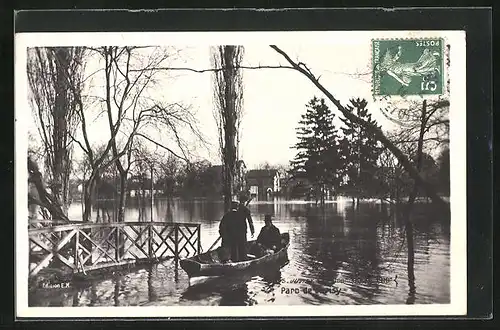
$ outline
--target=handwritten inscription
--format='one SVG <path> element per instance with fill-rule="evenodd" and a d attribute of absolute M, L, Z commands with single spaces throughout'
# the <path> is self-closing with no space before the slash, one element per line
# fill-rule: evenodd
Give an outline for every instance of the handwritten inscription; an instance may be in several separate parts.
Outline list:
<path fill-rule="evenodd" d="M 375 283 L 384 284 L 388 284 L 392 283 L 396 286 L 398 285 L 397 276 L 393 277 L 385 277 L 377 276 L 379 277 L 358 278 L 354 277 L 334 279 L 331 287 L 317 287 L 314 282 L 314 280 L 308 279 L 293 278 L 291 279 L 281 279 L 281 284 L 288 284 L 289 286 L 283 285 L 280 290 L 281 294 L 292 295 L 320 293 L 321 294 L 332 294 L 339 295 L 344 290 L 340 287 L 336 286 L 336 284 L 365 285 L 370 285 Z"/>
<path fill-rule="evenodd" d="M 281 287 L 281 291 L 280 289 L 281 294 L 293 295 L 294 294 L 298 295 L 299 294 L 311 294 L 315 293 L 328 294 L 334 294 L 338 295 L 341 293 L 342 289 L 338 287 L 333 286 L 331 287 L 327 288 L 323 288 L 301 287 Z"/>
<path fill-rule="evenodd" d="M 355 284 L 368 285 L 377 283 L 382 284 L 390 284 L 392 281 L 397 287 L 397 274 L 394 278 L 390 277 L 384 277 L 380 276 L 364 278 L 352 277 L 333 279 L 333 284 Z M 281 283 L 300 284 L 314 284 L 315 281 L 310 279 L 292 278 L 290 279 L 281 279 Z"/>

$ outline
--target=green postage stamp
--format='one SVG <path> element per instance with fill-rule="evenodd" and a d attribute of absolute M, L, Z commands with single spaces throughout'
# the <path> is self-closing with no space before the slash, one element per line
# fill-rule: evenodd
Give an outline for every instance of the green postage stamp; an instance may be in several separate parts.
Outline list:
<path fill-rule="evenodd" d="M 373 75 L 372 86 L 374 96 L 386 96 L 397 95 L 401 96 L 410 95 L 438 95 L 443 94 L 444 86 L 443 59 L 443 39 L 439 38 L 429 39 L 372 39 L 372 63 Z"/>

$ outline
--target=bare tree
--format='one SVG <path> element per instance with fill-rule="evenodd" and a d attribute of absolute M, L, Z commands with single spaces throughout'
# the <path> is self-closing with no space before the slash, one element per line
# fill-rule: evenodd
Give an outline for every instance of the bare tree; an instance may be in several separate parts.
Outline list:
<path fill-rule="evenodd" d="M 431 152 L 448 146 L 449 142 L 449 101 L 446 99 L 439 98 L 433 101 L 411 101 L 403 100 L 398 102 L 394 102 L 385 108 L 381 109 L 384 116 L 397 126 L 393 136 L 394 143 L 400 147 L 409 149 L 410 153 L 406 154 L 412 159 L 417 159 L 417 152 L 420 142 L 422 152 L 433 153 Z"/>
<path fill-rule="evenodd" d="M 430 102 L 424 100 L 421 102 L 414 101 L 407 102 L 403 101 L 398 104 L 392 104 L 387 108 L 382 111 L 387 118 L 398 126 L 394 135 L 393 141 L 401 150 L 406 150 L 406 154 L 410 159 L 418 172 L 422 175 L 425 151 L 432 151 L 443 147 L 447 147 L 449 143 L 449 100 L 440 99 Z M 416 292 L 414 269 L 414 243 L 413 222 L 411 218 L 412 209 L 419 190 L 419 186 L 416 181 L 410 188 L 408 192 L 408 200 L 405 206 L 404 211 L 405 231 L 407 243 L 408 259 L 407 267 L 410 290 L 410 299 Z M 397 180 L 402 180 L 402 177 L 398 177 Z"/>
<path fill-rule="evenodd" d="M 58 204 L 66 215 L 69 202 L 69 179 L 72 168 L 72 141 L 70 137 L 74 132 L 78 124 L 78 117 L 76 111 L 76 101 L 74 91 L 80 91 L 82 87 L 82 80 L 84 68 L 83 61 L 85 53 L 82 47 L 58 47 L 40 48 L 28 48 L 27 74 L 29 86 L 31 106 L 43 147 L 47 181 L 54 198 L 54 203 Z M 75 84 L 70 88 L 67 83 Z M 71 80 L 66 78 L 71 75 Z"/>
<path fill-rule="evenodd" d="M 421 172 L 425 155 L 448 146 L 449 142 L 449 100 L 439 98 L 434 101 L 430 101 L 424 100 L 420 102 L 416 101 L 401 101 L 386 108 L 382 109 L 382 113 L 392 122 L 397 125 L 391 139 L 396 146 L 405 153 L 417 170 Z M 420 188 L 416 181 L 409 193 L 408 209 L 410 209 Z"/>
<path fill-rule="evenodd" d="M 84 97 L 80 97 L 78 111 L 81 122 L 81 134 L 84 142 L 74 139 L 84 152 L 88 160 L 91 171 L 85 183 L 84 194 L 84 212 L 83 217 L 85 221 L 89 221 L 92 205 L 92 192 L 102 171 L 112 164 L 117 169 L 119 180 L 118 221 L 124 221 L 124 214 L 127 192 L 127 179 L 134 160 L 133 151 L 138 138 L 152 145 L 167 150 L 177 157 L 187 160 L 187 156 L 185 151 L 186 143 L 182 138 L 180 133 L 181 129 L 185 129 L 201 138 L 196 126 L 196 121 L 189 108 L 179 103 L 166 103 L 153 95 L 159 79 L 158 75 L 160 71 L 155 69 L 170 57 L 170 53 L 166 49 L 159 47 L 121 47 L 107 46 L 91 50 L 104 65 L 101 71 L 104 75 L 104 96 L 94 96 L 98 101 L 107 122 L 110 136 L 102 153 L 98 156 L 91 146 L 87 124 L 87 111 Z M 167 146 L 157 141 L 148 134 L 154 130 L 162 137 L 171 137 L 174 143 L 181 151 L 181 156 Z M 106 158 L 110 154 L 110 159 Z"/>
<path fill-rule="evenodd" d="M 378 196 L 383 204 L 384 200 L 385 201 L 391 204 L 397 204 L 399 200 L 399 189 L 400 185 L 398 184 L 399 172 L 399 168 L 397 164 L 397 161 L 393 155 L 388 150 L 383 150 L 379 157 L 378 162 L 378 167 L 375 176 L 380 184 L 380 188 L 378 192 Z"/>
<path fill-rule="evenodd" d="M 348 111 L 335 96 L 318 81 L 320 77 L 316 77 L 308 67 L 302 62 L 295 61 L 284 51 L 276 45 L 270 45 L 270 47 L 284 58 L 288 63 L 288 65 L 264 65 L 250 66 L 238 64 L 221 66 L 216 66 L 209 69 L 197 69 L 186 67 L 159 67 L 160 70 L 173 71 L 189 71 L 199 73 L 211 72 L 216 76 L 221 76 L 220 72 L 228 71 L 229 72 L 235 72 L 239 69 L 251 69 L 255 70 L 264 69 L 287 69 L 297 71 L 302 74 L 314 84 L 337 108 L 344 116 L 347 119 L 359 125 L 369 132 L 389 150 L 393 154 L 404 169 L 417 184 L 423 188 L 427 196 L 431 198 L 433 202 L 448 209 L 448 204 L 438 195 L 432 184 L 427 181 L 420 175 L 418 171 L 405 154 L 400 150 L 396 144 L 389 139 L 379 127 L 374 126 Z M 222 138 L 221 144 L 226 141 Z M 225 135 L 220 134 L 220 137 L 225 137 Z"/>
<path fill-rule="evenodd" d="M 178 158 L 177 158 L 169 153 L 165 156 L 161 157 L 158 162 L 159 179 L 162 184 L 164 194 L 169 198 L 173 197 L 178 179 L 180 174 L 181 169 L 181 165 Z"/>
<path fill-rule="evenodd" d="M 132 158 L 130 170 L 130 180 L 126 180 L 134 183 L 135 195 L 139 204 L 138 207 L 139 209 L 138 220 L 143 221 L 147 219 L 146 208 L 147 203 L 146 198 L 146 192 L 149 191 L 152 199 L 153 193 L 154 178 L 158 176 L 157 168 L 159 159 L 157 158 L 155 150 L 151 150 L 141 141 L 136 141 L 132 150 Z"/>
<path fill-rule="evenodd" d="M 438 195 L 436 190 L 431 183 L 423 179 L 418 170 L 396 144 L 386 137 L 380 128 L 365 121 L 347 110 L 338 99 L 319 82 L 319 78 L 317 78 L 303 62 L 295 62 L 288 54 L 278 47 L 274 45 L 269 46 L 279 54 L 282 55 L 290 65 L 288 68 L 295 70 L 301 73 L 311 81 L 337 108 L 343 115 L 347 119 L 361 126 L 380 141 L 396 158 L 401 165 L 409 174 L 418 186 L 422 187 L 427 195 L 437 204 L 442 206 L 446 209 L 448 209 L 448 204 Z"/>
<path fill-rule="evenodd" d="M 239 129 L 241 120 L 243 100 L 243 87 L 242 72 L 239 68 L 243 58 L 244 48 L 240 46 L 225 45 L 212 48 L 212 65 L 214 69 L 214 99 L 215 103 L 214 116 L 216 120 L 219 136 L 219 149 L 223 167 L 223 192 L 225 209 L 229 210 L 232 196 L 234 192 L 233 184 L 237 169 L 236 167 L 239 156 L 238 152 L 239 138 Z"/>
<path fill-rule="evenodd" d="M 263 162 L 257 165 L 256 168 L 257 169 L 266 170 L 270 170 L 275 168 L 268 162 L 266 161 L 264 162 Z"/>

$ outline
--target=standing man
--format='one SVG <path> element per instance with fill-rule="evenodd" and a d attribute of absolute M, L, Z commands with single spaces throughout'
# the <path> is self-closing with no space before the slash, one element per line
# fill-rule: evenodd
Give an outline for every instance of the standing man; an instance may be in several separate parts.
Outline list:
<path fill-rule="evenodd" d="M 239 261 L 246 260 L 247 255 L 246 254 L 246 249 L 247 237 L 246 239 L 247 231 L 247 222 L 248 220 L 248 225 L 250 229 L 251 236 L 253 239 L 255 231 L 252 218 L 251 213 L 247 206 L 250 201 L 243 193 L 239 197 L 238 222 L 241 227 L 238 231 L 239 235 L 236 239 L 239 245 L 238 249 L 240 252 L 240 256 Z"/>
<path fill-rule="evenodd" d="M 220 223 L 219 230 L 222 240 L 222 245 L 226 253 L 229 254 L 232 262 L 244 261 L 247 257 L 246 252 L 246 245 L 247 241 L 246 237 L 247 233 L 247 221 L 248 221 L 252 238 L 254 235 L 254 227 L 250 211 L 247 207 L 248 203 L 245 196 L 240 195 L 239 204 L 236 200 L 231 203 L 231 210 L 224 215 Z"/>
<path fill-rule="evenodd" d="M 222 237 L 222 242 L 221 246 L 227 250 L 231 250 L 231 248 L 235 240 L 235 231 L 237 226 L 238 218 L 238 210 L 239 206 L 238 202 L 231 202 L 231 209 L 223 216 L 221 221 L 219 225 L 219 232 L 221 239 Z"/>
<path fill-rule="evenodd" d="M 219 233 L 222 239 L 222 243 L 221 246 L 223 247 L 224 255 L 222 259 L 226 260 L 230 258 L 234 261 L 237 261 L 239 253 L 238 248 L 238 237 L 242 236 L 240 235 L 241 228 L 239 210 L 239 203 L 235 201 L 231 202 L 231 207 L 230 211 L 225 214 L 222 219 L 219 226 Z"/>

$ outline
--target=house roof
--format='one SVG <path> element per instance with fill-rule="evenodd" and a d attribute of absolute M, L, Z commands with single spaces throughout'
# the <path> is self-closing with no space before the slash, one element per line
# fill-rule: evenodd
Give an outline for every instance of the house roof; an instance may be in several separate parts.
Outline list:
<path fill-rule="evenodd" d="M 268 178 L 276 176 L 277 170 L 271 169 L 272 170 L 260 169 L 258 170 L 249 170 L 247 173 L 247 177 L 250 178 Z"/>
<path fill-rule="evenodd" d="M 213 171 L 218 171 L 222 172 L 223 166 L 221 165 L 211 165 L 209 169 Z"/>
<path fill-rule="evenodd" d="M 210 166 L 210 169 L 214 171 L 218 171 L 222 172 L 223 168 L 223 165 L 219 165 L 214 165 Z M 238 168 L 245 167 L 245 164 L 243 160 L 238 160 L 236 163 L 236 167 Z"/>

